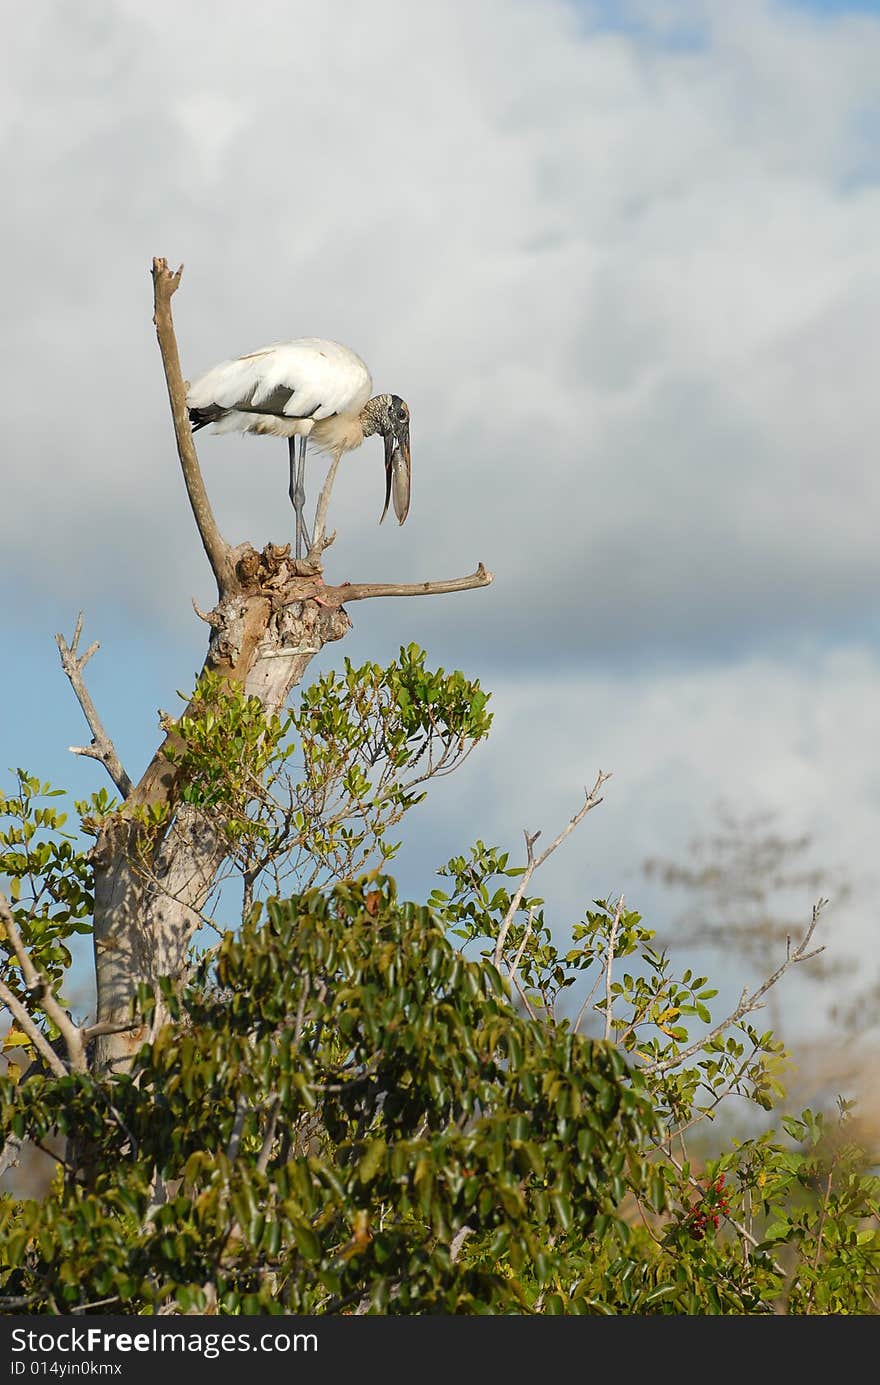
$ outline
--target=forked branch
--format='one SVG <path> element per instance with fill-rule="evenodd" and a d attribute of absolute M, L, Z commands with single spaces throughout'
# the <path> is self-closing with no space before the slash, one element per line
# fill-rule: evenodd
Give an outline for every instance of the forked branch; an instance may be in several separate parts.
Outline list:
<path fill-rule="evenodd" d="M 154 319 L 168 390 L 179 458 L 190 503 L 204 548 L 222 596 L 235 586 L 235 574 L 229 546 L 221 536 L 212 511 L 202 476 L 192 435 L 186 401 L 186 388 L 181 368 L 171 309 L 171 299 L 180 282 L 183 266 L 173 273 L 164 258 L 154 257 L 152 269 L 154 288 Z"/>
<path fill-rule="evenodd" d="M 127 797 L 132 787 L 131 781 L 124 769 L 113 744 L 104 729 L 93 701 L 86 687 L 83 674 L 84 667 L 100 646 L 96 640 L 83 653 L 79 654 L 79 641 L 82 633 L 83 617 L 81 611 L 78 616 L 71 644 L 58 632 L 55 637 L 60 654 L 62 667 L 70 682 L 82 709 L 93 737 L 90 745 L 85 747 L 69 746 L 70 753 L 94 758 L 104 765 L 123 798 Z"/>
<path fill-rule="evenodd" d="M 745 988 L 735 1009 L 701 1038 L 687 1047 L 641 1068 L 642 1073 L 664 1073 L 676 1068 L 702 1050 L 707 1043 L 754 1011 L 762 1008 L 763 998 L 789 968 L 801 962 L 809 961 L 825 950 L 823 945 L 817 948 L 811 948 L 812 938 L 821 913 L 828 903 L 828 899 L 820 898 L 813 907 L 811 917 L 799 944 L 792 950 L 789 939 L 785 958 L 753 994 Z"/>
<path fill-rule="evenodd" d="M 581 822 L 586 814 L 601 803 L 600 790 L 610 777 L 610 773 L 599 771 L 593 788 L 585 793 L 585 802 L 543 852 L 536 856 L 534 850 L 535 844 L 540 835 L 539 831 L 534 833 L 524 832 L 527 857 L 527 863 L 519 884 L 500 927 L 493 958 L 496 967 L 500 967 L 505 943 L 516 914 L 533 875 Z"/>

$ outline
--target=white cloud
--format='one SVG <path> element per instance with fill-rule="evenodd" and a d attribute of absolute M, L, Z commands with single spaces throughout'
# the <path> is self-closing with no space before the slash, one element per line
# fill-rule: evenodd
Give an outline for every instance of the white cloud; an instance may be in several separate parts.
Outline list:
<path fill-rule="evenodd" d="M 127 598 L 167 610 L 169 595 L 203 580 L 174 462 L 149 316 L 147 265 L 154 250 L 188 262 L 175 309 L 190 374 L 227 355 L 288 334 L 325 333 L 353 343 L 372 364 L 377 384 L 406 394 L 414 410 L 415 498 L 411 521 L 401 534 L 375 530 L 380 461 L 375 448 L 349 459 L 334 505 L 351 571 L 444 574 L 484 558 L 500 575 L 494 614 L 500 653 L 525 606 L 539 622 L 553 608 L 550 637 L 642 639 L 646 623 L 660 639 L 700 640 L 720 609 L 741 633 L 756 602 L 765 626 L 804 625 L 803 594 L 818 626 L 830 625 L 877 580 L 877 549 L 867 517 L 880 501 L 872 450 L 879 419 L 870 361 L 880 308 L 872 267 L 880 228 L 880 190 L 865 175 L 857 122 L 873 106 L 880 23 L 827 24 L 767 4 L 650 6 L 641 34 L 592 31 L 569 6 L 491 0 L 416 9 L 388 0 L 358 10 L 346 5 L 191 5 L 53 6 L 18 18 L 6 149 L 19 186 L 17 225 L 7 230 L 17 328 L 5 354 L 8 442 L 3 542 L 15 551 L 40 531 L 49 543 L 42 578 L 52 584 L 78 560 L 84 598 L 124 561 Z M 201 451 L 223 525 L 233 538 L 284 537 L 283 460 L 276 443 L 205 439 Z M 690 19 L 699 43 L 658 43 L 665 23 Z M 151 558 L 158 541 L 164 548 L 161 578 Z"/>

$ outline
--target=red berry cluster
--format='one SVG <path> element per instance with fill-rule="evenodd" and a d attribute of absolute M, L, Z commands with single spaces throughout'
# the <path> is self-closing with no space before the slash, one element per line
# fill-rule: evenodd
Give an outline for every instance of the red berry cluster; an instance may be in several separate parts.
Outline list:
<path fill-rule="evenodd" d="M 706 1197 L 692 1208 L 686 1223 L 690 1235 L 696 1242 L 703 1239 L 710 1224 L 714 1229 L 718 1228 L 721 1216 L 729 1215 L 729 1202 L 724 1191 L 725 1175 L 721 1172 L 716 1180 L 708 1185 Z"/>

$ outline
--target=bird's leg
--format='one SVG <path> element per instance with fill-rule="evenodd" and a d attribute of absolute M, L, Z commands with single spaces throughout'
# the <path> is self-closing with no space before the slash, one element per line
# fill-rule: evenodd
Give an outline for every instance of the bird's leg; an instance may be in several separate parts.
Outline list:
<path fill-rule="evenodd" d="M 302 452 L 300 452 L 300 461 L 297 463 L 296 452 L 297 437 L 293 436 L 288 439 L 290 476 L 289 495 L 292 504 L 295 510 L 295 550 L 297 559 L 303 557 L 304 511 L 305 496 L 303 483 Z"/>
<path fill-rule="evenodd" d="M 304 435 L 300 440 L 299 456 L 296 460 L 296 437 L 289 437 L 288 442 L 289 446 L 290 480 L 289 495 L 296 513 L 296 557 L 301 559 L 311 546 L 304 516 L 305 497 L 304 482 L 304 470 L 307 439 Z"/>
<path fill-rule="evenodd" d="M 304 515 L 305 496 L 304 483 L 306 453 L 308 437 L 303 435 L 300 440 L 297 476 L 297 488 L 300 506 L 299 519 L 304 547 L 307 554 L 311 546 L 311 541 Z"/>

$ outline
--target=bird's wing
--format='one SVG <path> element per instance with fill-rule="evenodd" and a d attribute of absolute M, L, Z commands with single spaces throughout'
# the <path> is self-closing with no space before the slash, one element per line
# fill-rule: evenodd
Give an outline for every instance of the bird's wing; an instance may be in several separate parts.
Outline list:
<path fill-rule="evenodd" d="M 266 347 L 242 357 L 218 364 L 189 386 L 187 401 L 190 408 L 205 409 L 213 405 L 222 409 L 279 415 L 283 417 L 325 419 L 337 414 L 358 414 L 368 400 L 372 387 L 370 373 L 361 358 L 348 348 L 338 343 L 321 339 L 305 338 Z"/>

